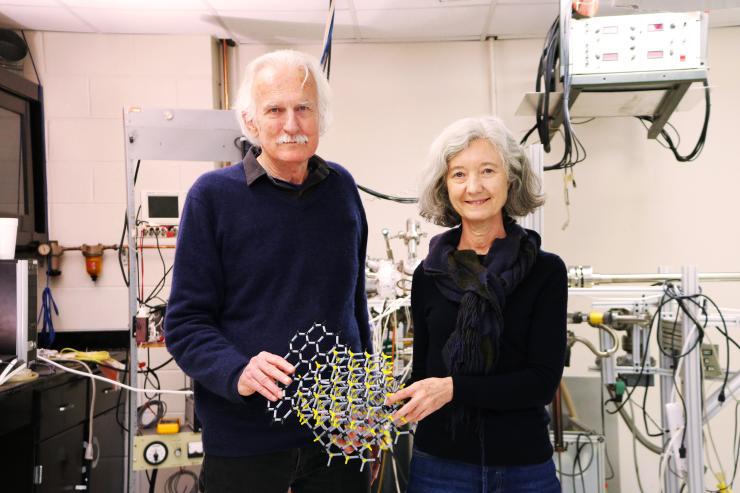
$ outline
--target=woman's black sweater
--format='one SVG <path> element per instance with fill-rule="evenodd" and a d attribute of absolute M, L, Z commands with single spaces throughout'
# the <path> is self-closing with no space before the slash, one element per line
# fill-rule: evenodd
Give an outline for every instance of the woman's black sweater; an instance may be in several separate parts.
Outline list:
<path fill-rule="evenodd" d="M 415 446 L 422 451 L 443 458 L 471 463 L 501 466 L 542 463 L 551 457 L 553 452 L 548 433 L 549 416 L 545 408 L 552 400 L 563 373 L 566 344 L 567 274 L 563 261 L 556 255 L 541 251 L 529 274 L 507 298 L 504 310 L 504 326 L 500 341 L 500 354 L 494 374 L 486 376 L 453 376 L 453 401 L 419 422 L 415 437 Z M 412 381 L 433 377 L 445 377 L 449 374 L 442 360 L 442 348 L 454 329 L 459 305 L 445 298 L 420 264 L 414 273 L 411 300 L 414 329 L 414 351 Z M 480 410 L 481 424 L 459 425 L 451 430 L 451 411 L 454 404 Z"/>

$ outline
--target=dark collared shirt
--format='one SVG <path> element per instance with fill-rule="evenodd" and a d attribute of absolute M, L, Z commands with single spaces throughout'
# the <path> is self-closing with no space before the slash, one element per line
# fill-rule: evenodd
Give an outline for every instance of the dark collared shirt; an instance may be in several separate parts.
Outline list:
<path fill-rule="evenodd" d="M 308 175 L 305 181 L 301 184 L 297 185 L 271 176 L 262 166 L 257 159 L 262 150 L 254 146 L 249 149 L 245 156 L 243 162 L 247 185 L 250 186 L 256 181 L 264 176 L 272 182 L 278 188 L 292 194 L 297 198 L 303 197 L 308 190 L 321 182 L 333 171 L 319 155 L 313 155 L 308 162 Z"/>

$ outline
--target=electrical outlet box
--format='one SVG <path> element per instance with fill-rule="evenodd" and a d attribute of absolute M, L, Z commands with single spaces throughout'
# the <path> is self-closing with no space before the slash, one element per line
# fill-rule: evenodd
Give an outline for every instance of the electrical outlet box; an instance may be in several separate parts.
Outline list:
<path fill-rule="evenodd" d="M 723 371 L 720 365 L 718 355 L 718 346 L 706 343 L 701 344 L 701 356 L 705 379 L 706 377 L 713 378 L 718 378 L 723 376 Z"/>

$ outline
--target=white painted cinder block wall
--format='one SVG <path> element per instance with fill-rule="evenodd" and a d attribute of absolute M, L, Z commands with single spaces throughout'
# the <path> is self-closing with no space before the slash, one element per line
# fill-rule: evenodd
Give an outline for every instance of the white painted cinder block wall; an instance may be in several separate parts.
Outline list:
<path fill-rule="evenodd" d="M 100 35 L 45 32 L 32 34 L 29 39 L 44 90 L 47 141 L 47 159 L 50 238 L 68 246 L 83 244 L 117 244 L 120 238 L 126 204 L 126 195 L 122 111 L 129 106 L 208 109 L 216 108 L 217 92 L 212 39 L 206 36 Z M 106 251 L 102 275 L 94 283 L 86 274 L 82 254 L 68 251 L 62 258 L 62 276 L 50 280 L 53 293 L 60 310 L 54 326 L 61 331 L 120 330 L 128 327 L 128 291 L 123 282 L 115 252 Z M 214 168 L 213 163 L 142 162 L 137 190 L 187 190 L 200 173 Z M 170 364 L 157 372 L 162 388 L 177 389 L 185 387 L 186 378 L 176 365 Z M 161 276 L 162 270 L 156 251 L 146 251 L 144 287 L 148 293 Z M 170 358 L 165 348 L 139 351 L 139 361 L 146 361 L 150 354 L 152 368 Z M 168 406 L 168 416 L 183 418 L 184 397 L 162 396 Z M 167 474 L 161 474 L 158 491 L 162 491 Z M 166 262 L 171 263 L 172 251 L 164 250 Z M 33 71 L 29 63 L 25 75 L 33 79 Z M 140 491 L 147 491 L 143 480 L 140 474 Z M 167 298 L 169 281 L 161 297 Z M 140 376 L 139 387 L 145 384 Z"/>
<path fill-rule="evenodd" d="M 186 36 L 102 35 L 59 33 L 35 33 L 30 39 L 45 94 L 49 215 L 50 238 L 66 245 L 118 243 L 122 229 L 126 200 L 122 113 L 124 106 L 203 108 L 214 108 L 214 80 L 211 39 L 206 36 Z M 127 304 L 121 302 L 127 295 L 114 251 L 106 251 L 102 275 L 94 283 L 85 273 L 83 259 L 79 252 L 67 252 L 62 258 L 62 276 L 52 280 L 52 289 L 62 312 L 56 324 L 59 330 L 106 330 L 127 328 Z M 213 168 L 213 163 L 142 162 L 137 189 L 188 189 L 193 180 L 204 171 Z M 158 280 L 160 272 L 153 256 L 146 256 L 153 273 L 145 275 L 145 287 L 150 288 Z"/>

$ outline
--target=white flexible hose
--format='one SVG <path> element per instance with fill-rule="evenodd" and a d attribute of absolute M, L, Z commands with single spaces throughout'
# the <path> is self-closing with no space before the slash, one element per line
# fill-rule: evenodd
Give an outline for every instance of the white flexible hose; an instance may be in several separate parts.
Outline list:
<path fill-rule="evenodd" d="M 70 373 L 110 383 L 128 391 L 138 393 L 152 392 L 152 388 L 146 389 L 138 388 L 127 385 L 120 382 L 96 375 L 87 373 L 69 368 L 54 361 L 38 355 L 37 359 Z M 192 395 L 193 392 L 189 390 L 168 390 L 156 389 L 156 394 Z M 63 360 L 67 362 L 71 360 Z"/>

